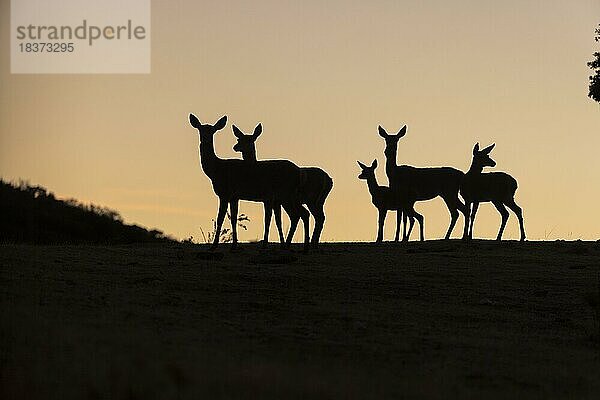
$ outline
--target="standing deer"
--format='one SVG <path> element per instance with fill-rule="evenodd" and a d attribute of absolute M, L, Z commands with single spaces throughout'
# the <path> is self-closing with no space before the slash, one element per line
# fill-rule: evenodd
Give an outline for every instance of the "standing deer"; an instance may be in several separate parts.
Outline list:
<path fill-rule="evenodd" d="M 373 205 L 378 209 L 378 230 L 376 242 L 383 242 L 384 225 L 386 217 L 388 211 L 396 211 L 396 226 L 395 241 L 399 241 L 399 235 L 402 215 L 404 215 L 404 228 L 403 241 L 407 240 L 413 228 L 415 218 L 419 221 L 420 229 L 420 239 L 424 241 L 423 228 L 423 219 L 422 215 L 416 212 L 413 207 L 404 206 L 398 202 L 397 196 L 387 187 L 378 185 L 375 171 L 377 167 L 377 160 L 374 159 L 370 167 L 358 161 L 357 162 L 362 170 L 358 178 L 366 180 L 369 191 L 371 195 Z M 407 215 L 410 220 L 410 228 L 407 235 L 406 231 Z"/>
<path fill-rule="evenodd" d="M 407 126 L 405 125 L 396 135 L 389 134 L 380 125 L 378 129 L 379 135 L 385 139 L 386 173 L 388 177 L 390 188 L 399 198 L 401 202 L 405 205 L 420 201 L 429 200 L 439 196 L 443 199 L 451 215 L 451 221 L 444 239 L 449 239 L 459 215 L 459 209 L 465 216 L 464 238 L 467 234 L 468 209 L 460 200 L 458 196 L 460 186 L 464 173 L 454 168 L 448 167 L 438 167 L 420 168 L 404 165 L 396 165 L 398 141 L 406 134 Z"/>
<path fill-rule="evenodd" d="M 333 181 L 326 172 L 319 168 L 313 167 L 300 167 L 305 176 L 304 182 L 300 188 L 302 204 L 306 204 L 315 220 L 315 225 L 311 240 L 311 244 L 316 247 L 318 244 L 325 220 L 324 205 L 326 199 L 333 187 Z M 256 148 L 255 142 L 262 133 L 262 125 L 259 123 L 255 128 L 253 134 L 245 134 L 233 124 L 232 129 L 237 141 L 233 148 L 233 150 L 241 153 L 244 160 L 250 163 L 257 163 Z M 270 221 L 270 216 L 268 223 L 266 215 L 272 211 L 275 215 L 275 219 L 280 239 L 283 243 L 283 233 L 281 223 L 281 207 L 272 205 L 272 210 L 267 210 L 268 205 L 265 203 L 265 238 L 268 238 L 268 233 Z M 298 217 L 294 218 L 290 217 L 291 223 L 288 239 L 294 235 L 298 222 Z"/>
<path fill-rule="evenodd" d="M 213 189 L 219 198 L 216 233 L 211 249 L 215 249 L 218 244 L 223 221 L 229 205 L 231 216 L 233 241 L 232 248 L 237 247 L 237 217 L 239 200 L 244 200 L 261 202 L 283 207 L 291 218 L 302 218 L 304 225 L 304 249 L 308 251 L 309 237 L 309 218 L 308 211 L 301 205 L 299 188 L 304 180 L 303 174 L 299 167 L 287 160 L 275 160 L 261 161 L 251 165 L 239 159 L 221 159 L 215 153 L 213 139 L 214 134 L 225 127 L 228 117 L 223 117 L 213 125 L 201 123 L 195 115 L 189 114 L 190 125 L 198 130 L 200 138 L 200 158 L 202 169 L 212 182 Z M 288 245 L 292 240 L 288 237 Z"/>
<path fill-rule="evenodd" d="M 461 187 L 460 192 L 469 210 L 472 207 L 470 218 L 470 222 L 467 218 L 468 228 L 468 238 L 472 239 L 473 226 L 478 207 L 480 202 L 492 202 L 502 217 L 501 225 L 496 240 L 500 241 L 502 237 L 509 214 L 505 207 L 509 208 L 514 212 L 518 219 L 520 228 L 520 240 L 524 241 L 526 238 L 522 214 L 522 209 L 515 203 L 514 198 L 515 193 L 518 186 L 516 180 L 508 174 L 501 172 L 482 173 L 484 167 L 488 166 L 492 167 L 496 166 L 496 162 L 490 158 L 489 154 L 496 144 L 491 145 L 479 151 L 479 142 L 473 147 L 473 159 L 469 170 L 465 175 Z"/>

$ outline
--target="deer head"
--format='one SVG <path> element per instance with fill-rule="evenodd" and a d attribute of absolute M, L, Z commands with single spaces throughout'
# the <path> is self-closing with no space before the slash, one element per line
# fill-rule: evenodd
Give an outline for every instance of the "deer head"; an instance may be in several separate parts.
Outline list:
<path fill-rule="evenodd" d="M 233 125 L 232 128 L 233 132 L 237 139 L 237 143 L 234 145 L 233 150 L 237 152 L 244 153 L 248 154 L 249 153 L 255 152 L 255 142 L 262 133 L 262 126 L 260 122 L 255 128 L 253 134 L 244 134 L 237 126 Z"/>
<path fill-rule="evenodd" d="M 360 179 L 362 179 L 367 180 L 375 177 L 375 171 L 377 167 L 377 161 L 375 158 L 372 163 L 370 167 L 358 161 L 357 162 L 359 166 L 362 170 L 358 177 Z"/>
<path fill-rule="evenodd" d="M 223 129 L 227 122 L 227 116 L 224 116 L 217 121 L 214 125 L 208 124 L 202 124 L 199 120 L 195 115 L 190 113 L 189 118 L 190 125 L 198 130 L 200 137 L 200 141 L 207 143 L 212 142 L 212 138 L 214 134 L 218 131 Z"/>
<path fill-rule="evenodd" d="M 472 164 L 474 168 L 478 169 L 482 169 L 487 166 L 491 167 L 495 167 L 496 163 L 489 155 L 493 148 L 494 148 L 495 144 L 493 144 L 481 150 L 479 148 L 479 143 L 476 143 L 473 149 L 473 160 Z"/>
<path fill-rule="evenodd" d="M 378 132 L 381 137 L 384 138 L 386 145 L 384 153 L 387 156 L 395 156 L 397 150 L 397 146 L 399 139 L 405 135 L 407 131 L 407 126 L 405 125 L 401 128 L 397 134 L 388 134 L 384 128 L 379 125 L 378 128 Z"/>

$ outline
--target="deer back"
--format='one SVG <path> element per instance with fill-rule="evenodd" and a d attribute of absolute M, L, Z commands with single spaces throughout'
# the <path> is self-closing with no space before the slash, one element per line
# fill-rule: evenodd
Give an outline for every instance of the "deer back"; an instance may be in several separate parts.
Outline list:
<path fill-rule="evenodd" d="M 472 201 L 501 201 L 513 198 L 518 186 L 517 181 L 509 174 L 502 172 L 492 172 L 490 173 L 470 173 L 466 174 L 461 185 L 460 193 L 465 200 Z"/>
<path fill-rule="evenodd" d="M 304 176 L 299 167 L 287 160 L 268 160 L 251 163 L 236 159 L 221 159 L 218 163 L 215 173 L 211 178 L 216 195 L 228 198 L 253 201 L 274 201 L 282 203 L 298 202 L 299 194 L 299 189 L 304 180 Z"/>
<path fill-rule="evenodd" d="M 464 173 L 458 169 L 447 167 L 418 168 L 416 167 L 402 165 L 394 168 L 388 176 L 390 187 L 392 190 L 399 193 L 404 197 L 415 200 L 427 200 L 439 196 L 457 194 L 459 189 Z"/>

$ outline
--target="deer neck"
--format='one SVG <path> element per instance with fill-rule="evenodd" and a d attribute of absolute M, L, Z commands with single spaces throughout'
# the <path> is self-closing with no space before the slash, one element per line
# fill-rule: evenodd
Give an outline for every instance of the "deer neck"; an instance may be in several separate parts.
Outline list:
<path fill-rule="evenodd" d="M 374 176 L 372 176 L 367 178 L 367 183 L 369 191 L 372 197 L 373 196 L 377 193 L 377 192 L 379 188 L 376 177 Z"/>
<path fill-rule="evenodd" d="M 395 146 L 391 146 L 387 147 L 386 148 L 384 152 L 386 159 L 386 171 L 390 171 L 396 168 L 397 166 L 397 143 Z"/>
<path fill-rule="evenodd" d="M 208 142 L 200 142 L 200 159 L 202 168 L 208 177 L 212 179 L 215 175 L 218 167 L 218 161 L 220 160 L 216 155 L 213 142 L 212 140 Z"/>
<path fill-rule="evenodd" d="M 472 161 L 471 165 L 467 173 L 467 174 L 474 175 L 482 173 L 483 169 L 483 166 L 477 164 L 473 161 Z"/>
<path fill-rule="evenodd" d="M 244 161 L 251 162 L 255 162 L 257 161 L 256 150 L 254 147 L 253 149 L 245 151 L 242 152 L 242 157 Z"/>

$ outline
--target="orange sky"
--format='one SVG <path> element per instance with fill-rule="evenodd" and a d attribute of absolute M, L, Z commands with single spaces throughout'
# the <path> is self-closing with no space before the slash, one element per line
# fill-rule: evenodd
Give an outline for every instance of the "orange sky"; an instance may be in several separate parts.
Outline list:
<path fill-rule="evenodd" d="M 148 75 L 10 75 L 9 47 L 0 52 L 0 175 L 5 179 L 23 178 L 46 186 L 60 196 L 73 197 L 118 209 L 127 221 L 159 228 L 178 237 L 199 236 L 199 227 L 209 228 L 216 213 L 216 198 L 198 162 L 198 135 L 187 123 L 187 113 L 192 112 L 206 122 L 228 114 L 229 125 L 214 138 L 220 157 L 236 157 L 231 122 L 248 131 L 261 121 L 265 130 L 258 142 L 258 158 L 288 158 L 301 165 L 319 165 L 333 177 L 335 186 L 326 206 L 325 240 L 374 240 L 377 220 L 365 183 L 358 180 L 357 158 L 367 163 L 376 157 L 383 166 L 383 140 L 376 134 L 379 122 L 391 132 L 406 123 L 410 129 L 400 143 L 398 162 L 417 166 L 446 165 L 468 170 L 473 143 L 497 143 L 492 155 L 500 170 L 510 172 L 519 182 L 516 200 L 524 209 L 525 225 L 529 239 L 596 239 L 600 237 L 598 146 L 600 142 L 600 106 L 587 98 L 587 62 L 600 46 L 593 41 L 594 29 L 600 21 L 600 3 L 596 0 L 556 1 L 312 1 L 269 1 L 152 1 L 152 73 Z M 444 235 L 450 217 L 440 198 L 415 207 L 425 216 L 426 238 L 438 238 Z M 480 207 L 474 236 L 494 238 L 501 218 L 490 204 Z M 249 231 L 241 233 L 240 240 L 255 240 L 262 236 L 262 206 L 244 202 L 240 209 L 251 216 Z M 0 40 L 9 43 L 9 0 L 0 0 Z M 512 214 L 504 237 L 519 238 L 516 220 Z M 387 185 L 383 168 L 379 167 L 379 182 Z M 391 237 L 394 219 L 389 217 L 387 238 Z M 462 216 L 454 232 L 457 237 L 462 233 Z"/>

